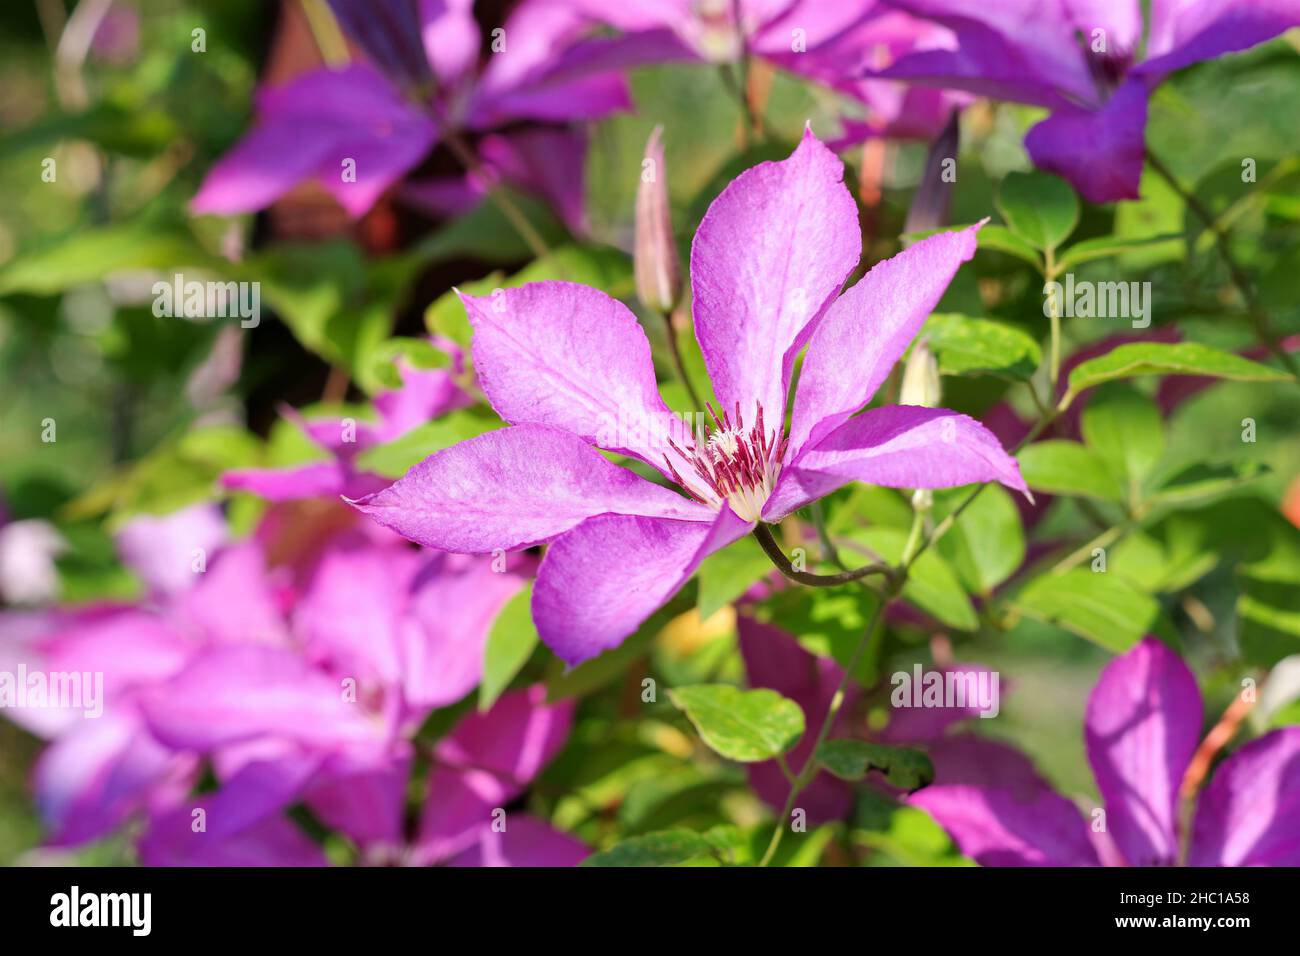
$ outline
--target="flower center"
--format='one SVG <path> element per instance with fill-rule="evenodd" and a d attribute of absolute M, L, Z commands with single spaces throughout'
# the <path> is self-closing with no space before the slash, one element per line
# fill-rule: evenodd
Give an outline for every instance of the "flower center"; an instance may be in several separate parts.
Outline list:
<path fill-rule="evenodd" d="M 707 406 L 715 427 L 706 427 L 691 450 L 683 450 L 669 439 L 669 444 L 691 467 L 695 474 L 716 498 L 708 502 L 695 493 L 666 456 L 665 460 L 674 478 L 693 497 L 720 509 L 722 501 L 728 502 L 736 515 L 746 521 L 757 521 L 779 477 L 787 440 L 780 436 L 780 427 L 770 435 L 765 427 L 762 406 L 758 405 L 755 424 L 747 430 L 744 425 L 738 401 L 733 420 L 725 411 L 720 418 L 711 405 Z"/>
<path fill-rule="evenodd" d="M 1133 61 L 1132 51 L 1119 48 L 1108 48 L 1100 50 L 1090 47 L 1085 50 L 1086 61 L 1093 81 L 1103 102 L 1107 101 L 1123 82 L 1128 73 Z"/>

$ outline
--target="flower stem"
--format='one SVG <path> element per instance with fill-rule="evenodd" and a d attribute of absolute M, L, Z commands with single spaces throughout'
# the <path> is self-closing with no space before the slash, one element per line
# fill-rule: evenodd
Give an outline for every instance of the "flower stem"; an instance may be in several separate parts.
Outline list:
<path fill-rule="evenodd" d="M 850 570 L 827 575 L 817 574 L 795 569 L 773 537 L 767 525 L 759 522 L 752 533 L 772 562 L 783 575 L 799 583 L 815 587 L 832 587 L 855 581 L 870 575 L 881 574 L 891 581 L 895 575 L 894 570 L 886 564 L 874 563 Z"/>
<path fill-rule="evenodd" d="M 1248 316 L 1254 326 L 1257 336 L 1272 354 L 1276 356 L 1293 376 L 1300 376 L 1300 369 L 1292 356 L 1287 352 L 1273 332 L 1268 314 L 1260 305 L 1249 279 L 1231 249 L 1227 234 L 1212 213 L 1198 197 L 1179 183 L 1170 169 L 1149 149 L 1146 154 L 1147 161 L 1159 176 L 1165 180 L 1212 234 L 1218 251 L 1228 269 L 1230 278 L 1246 305 Z"/>
<path fill-rule="evenodd" d="M 552 252 L 544 239 L 510 197 L 493 180 L 491 174 L 486 171 L 471 148 L 455 133 L 448 132 L 444 137 L 444 141 L 466 169 L 478 177 L 487 190 L 489 198 L 499 209 L 537 258 L 548 258 Z"/>
<path fill-rule="evenodd" d="M 665 322 L 667 339 L 670 355 L 676 372 L 686 390 L 693 405 L 693 411 L 701 411 L 704 406 L 687 372 L 679 346 L 676 329 L 671 312 L 662 312 L 661 314 Z"/>
<path fill-rule="evenodd" d="M 828 736 L 843 705 L 849 681 L 880 622 L 886 605 L 895 597 L 901 584 L 895 584 L 890 586 L 877 605 L 865 630 L 854 649 L 811 749 L 798 775 L 794 777 L 786 802 L 771 839 L 757 866 L 764 867 L 770 863 L 780 844 L 799 793 L 810 783 L 817 773 L 816 753 Z"/>
<path fill-rule="evenodd" d="M 1061 327 L 1060 304 L 1056 295 L 1049 296 L 1050 340 L 1049 364 L 1048 373 L 1049 385 L 1048 396 L 1055 396 L 1060 373 L 1061 357 Z M 1058 271 L 1055 264 L 1053 250 L 1049 248 L 1046 252 L 1044 276 L 1046 282 L 1054 281 Z"/>

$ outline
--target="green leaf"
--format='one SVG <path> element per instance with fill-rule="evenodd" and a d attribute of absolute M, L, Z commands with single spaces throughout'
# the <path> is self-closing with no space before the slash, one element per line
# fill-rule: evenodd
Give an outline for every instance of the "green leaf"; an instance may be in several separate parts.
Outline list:
<path fill-rule="evenodd" d="M 978 234 L 978 248 L 992 250 L 1013 256 L 1027 262 L 1041 273 L 1044 267 L 1042 257 L 1034 246 L 1006 227 L 994 224 L 989 224 L 982 227 Z"/>
<path fill-rule="evenodd" d="M 1152 400 L 1127 384 L 1117 382 L 1106 386 L 1093 395 L 1081 416 L 1080 427 L 1087 447 L 1102 459 L 1116 478 L 1134 488 L 1150 473 L 1162 456 L 1165 442 L 1162 418 L 1158 409 Z"/>
<path fill-rule="evenodd" d="M 21 255 L 0 270 L 0 295 L 19 293 L 47 295 L 125 271 L 203 269 L 214 272 L 230 265 L 206 252 L 184 228 L 132 222 L 84 230 Z M 185 278 L 198 280 L 203 277 L 196 274 Z"/>
<path fill-rule="evenodd" d="M 1079 202 L 1070 186 L 1057 177 L 1041 172 L 1020 173 L 1012 172 L 1005 177 L 999 189 L 995 204 L 1010 230 L 1040 250 L 1054 249 L 1072 233 L 1078 222 L 1079 214 Z"/>
<path fill-rule="evenodd" d="M 1071 246 L 1062 252 L 1057 261 L 1058 270 L 1064 272 L 1090 261 L 1122 255 L 1126 253 L 1170 242 L 1177 243 L 1180 249 L 1183 237 L 1180 233 L 1168 233 L 1138 238 L 1112 235 L 1082 241 Z"/>
<path fill-rule="evenodd" d="M 616 680 L 625 678 L 631 664 L 646 653 L 653 640 L 671 620 L 689 609 L 694 599 L 687 589 L 679 594 L 657 611 L 620 645 L 574 667 L 565 668 L 558 659 L 553 662 L 554 669 L 547 679 L 547 702 L 552 704 L 560 700 L 586 695 Z"/>
<path fill-rule="evenodd" d="M 920 750 L 890 746 L 858 740 L 841 739 L 824 742 L 816 751 L 816 760 L 833 774 L 843 780 L 856 781 L 863 779 L 870 770 L 882 772 L 890 784 L 911 793 L 931 783 L 934 778 L 934 769 L 930 758 Z"/>
<path fill-rule="evenodd" d="M 507 264 L 530 259 L 534 252 L 496 201 L 487 199 L 465 214 L 457 217 L 412 248 L 411 254 L 425 264 L 456 258 L 468 258 L 495 264 Z M 552 248 L 562 239 L 563 230 L 545 204 L 530 196 L 507 190 L 506 197 Z"/>
<path fill-rule="evenodd" d="M 1083 569 L 1074 569 L 1062 574 L 1046 574 L 1029 583 L 1014 599 L 1013 607 L 1024 615 L 1072 632 L 1116 653 L 1126 652 L 1146 634 L 1155 631 L 1160 618 L 1160 608 L 1157 601 L 1117 575 Z"/>
<path fill-rule="evenodd" d="M 975 594 L 989 594 L 1020 567 L 1025 553 L 1024 533 L 1020 513 L 1010 493 L 1000 486 L 990 484 L 964 510 L 960 518 L 936 543 L 935 548 L 957 574 L 968 591 Z M 935 518 L 942 521 L 969 493 L 963 492 L 941 491 L 935 493 Z"/>
<path fill-rule="evenodd" d="M 771 759 L 794 748 L 804 731 L 804 715 L 798 704 L 769 689 L 744 691 L 727 684 L 707 684 L 669 690 L 669 696 L 673 703 L 687 715 L 707 745 L 722 756 L 741 762 L 756 762 Z"/>
<path fill-rule="evenodd" d="M 532 582 L 528 583 L 508 601 L 498 614 L 492 626 L 485 646 L 483 675 L 480 683 L 478 706 L 480 711 L 488 710 L 527 662 L 538 643 L 538 634 L 531 615 Z"/>
<path fill-rule="evenodd" d="M 978 617 L 957 576 L 936 550 L 928 549 L 920 554 L 912 564 L 902 594 L 904 598 L 946 625 L 963 630 L 975 630 L 979 625 Z M 865 555 L 880 557 L 894 565 L 901 560 L 907 537 L 906 533 L 894 528 L 871 527 L 854 531 L 848 538 L 848 547 L 866 545 Z"/>
<path fill-rule="evenodd" d="M 773 571 L 773 564 L 753 537 L 747 535 L 729 546 L 711 555 L 701 563 L 698 573 L 699 586 L 698 607 L 700 618 L 706 620 L 719 610 L 735 601 L 752 585 Z"/>
<path fill-rule="evenodd" d="M 979 249 L 1001 252 L 1015 257 L 1029 263 L 1039 272 L 1043 272 L 1043 260 L 1036 248 L 1018 235 L 1005 227 L 997 224 L 985 224 L 977 234 L 977 245 Z M 967 228 L 972 224 L 959 225 L 915 231 L 903 234 L 900 238 L 906 243 L 913 243 L 940 233 L 957 231 Z"/>
<path fill-rule="evenodd" d="M 711 855 L 714 849 L 704 836 L 692 830 L 682 828 L 641 835 L 625 840 L 606 850 L 594 854 L 582 861 L 581 866 L 600 867 L 653 867 L 670 866 L 685 863 L 693 858 Z"/>
<path fill-rule="evenodd" d="M 772 623 L 797 636 L 800 646 L 816 656 L 830 657 L 847 669 L 853 660 L 854 650 L 879 601 L 874 594 L 862 588 L 822 588 L 792 587 L 779 589 L 759 605 L 757 617 L 766 623 Z M 851 675 L 866 687 L 875 683 L 877 662 L 871 653 L 860 655 Z"/>
<path fill-rule="evenodd" d="M 988 375 L 1011 380 L 1028 380 L 1041 362 L 1041 350 L 1037 342 L 1019 329 L 994 321 L 950 313 L 936 313 L 927 320 L 923 330 L 938 361 L 940 373 L 944 375 Z"/>
<path fill-rule="evenodd" d="M 1074 368 L 1069 376 L 1069 390 L 1076 394 L 1086 389 L 1111 380 L 1147 375 L 1196 375 L 1244 381 L 1278 381 L 1291 379 L 1287 373 L 1233 354 L 1198 343 L 1163 344 L 1159 343 L 1133 343 L 1119 346 L 1104 355 L 1084 362 Z"/>
<path fill-rule="evenodd" d="M 400 365 L 406 365 L 419 370 L 427 370 L 450 367 L 451 361 L 450 356 L 426 339 L 399 336 L 388 339 L 374 349 L 368 359 L 359 384 L 369 391 L 399 389 L 402 385 Z"/>
<path fill-rule="evenodd" d="M 1017 456 L 1023 478 L 1032 489 L 1058 495 L 1074 495 L 1113 501 L 1123 500 L 1123 490 L 1100 457 L 1080 443 L 1064 440 L 1048 440 L 1033 444 L 1023 449 Z"/>
<path fill-rule="evenodd" d="M 1164 480 L 1149 500 L 1154 504 L 1184 504 L 1216 498 L 1230 493 L 1245 484 L 1271 473 L 1272 469 L 1266 463 L 1254 462 L 1236 462 L 1217 464 L 1194 463 Z"/>

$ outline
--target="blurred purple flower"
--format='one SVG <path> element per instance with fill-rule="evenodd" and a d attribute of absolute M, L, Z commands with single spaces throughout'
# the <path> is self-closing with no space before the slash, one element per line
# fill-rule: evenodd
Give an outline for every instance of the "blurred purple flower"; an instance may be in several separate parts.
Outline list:
<path fill-rule="evenodd" d="M 533 615 L 544 643 L 571 665 L 617 645 L 688 580 L 705 557 L 749 532 L 759 520 L 772 522 L 854 480 L 895 487 L 943 487 L 994 480 L 1025 491 L 1017 465 L 982 425 L 951 410 L 889 406 L 854 415 L 870 400 L 976 244 L 976 227 L 931 237 L 877 266 L 841 297 L 841 286 L 860 261 L 861 239 L 856 205 L 842 181 L 843 166 L 809 130 L 789 160 L 761 164 L 743 173 L 712 203 L 695 237 L 690 261 L 695 329 L 721 409 L 706 440 L 675 418 L 658 394 L 648 340 L 625 305 L 590 287 L 564 282 L 539 282 L 478 299 L 462 295 L 474 331 L 473 362 L 488 399 L 510 427 L 463 442 L 426 459 L 388 489 L 354 502 L 360 510 L 413 541 L 441 550 L 480 554 L 550 543 L 533 595 Z M 592 445 L 636 458 L 661 472 L 690 498 L 610 463 Z M 782 433 L 794 358 L 808 345 L 788 435 Z"/>
<path fill-rule="evenodd" d="M 1155 638 L 1149 637 L 1106 666 L 1089 699 L 1085 728 L 1088 757 L 1105 805 L 1105 831 L 1096 833 L 1075 805 L 1037 776 L 1019 776 L 1013 788 L 991 773 L 978 782 L 939 781 L 909 798 L 947 830 L 964 853 L 984 865 L 1107 865 L 1296 866 L 1300 859 L 1300 728 L 1290 727 L 1274 731 L 1243 746 L 1223 760 L 1198 798 L 1185 860 L 1180 850 L 1179 789 L 1200 740 L 1203 714 L 1201 696 L 1194 677 L 1180 657 Z"/>
<path fill-rule="evenodd" d="M 525 581 L 519 572 L 495 573 L 486 560 L 414 550 L 395 537 L 380 543 L 356 531 L 335 535 L 304 568 L 270 567 L 263 540 L 215 545 L 208 513 L 195 509 L 169 519 L 146 518 L 122 532 L 123 551 L 152 587 L 152 599 L 143 604 L 0 616 L 0 661 L 9 671 L 103 674 L 103 716 L 91 717 L 77 709 L 15 708 L 5 715 L 50 741 L 34 772 L 38 803 L 55 845 L 72 845 L 103 836 L 140 814 L 153 822 L 145 843 L 175 862 L 184 849 L 209 862 L 295 862 L 317 853 L 280 811 L 340 777 L 397 775 L 410 765 L 413 735 L 431 711 L 463 699 L 480 681 L 485 642 L 495 616 Z M 513 799 L 564 738 L 538 736 L 532 720 L 568 721 L 565 707 L 547 709 L 528 691 L 529 708 L 509 694 L 492 713 L 513 727 L 522 720 L 520 764 L 508 766 L 472 720 L 463 722 L 464 733 L 484 746 L 441 744 L 448 760 L 495 770 L 519 785 L 501 800 Z M 523 852 L 530 839 L 550 849 L 573 842 L 526 821 L 502 846 L 481 832 L 482 855 Z M 186 850 L 169 828 L 183 815 L 187 836 L 192 811 L 206 805 L 212 824 Z M 210 763 L 223 789 L 196 804 L 189 796 L 205 760 Z M 198 574 L 183 540 L 186 529 L 215 549 Z M 461 799 L 460 823 L 490 826 Z M 467 838 L 453 852 L 470 853 L 475 842 Z M 432 828 L 445 841 L 465 834 Z M 167 560 L 177 563 L 191 583 L 165 566 Z"/>
<path fill-rule="evenodd" d="M 491 38 L 492 52 L 480 68 L 480 32 L 469 0 L 330 0 L 336 15 L 369 59 L 338 69 L 316 69 L 278 88 L 260 90 L 256 99 L 257 124 L 209 173 L 191 206 L 198 213 L 233 214 L 265 208 L 301 181 L 316 179 L 353 217 L 365 214 L 392 184 L 416 167 L 439 140 L 462 133 L 480 134 L 516 123 L 561 124 L 603 116 L 632 105 L 619 70 L 644 58 L 636 41 L 591 36 L 591 21 L 564 0 L 524 0 Z M 538 182 L 534 173 L 519 180 L 516 153 L 530 172 L 536 161 L 570 155 L 575 142 L 562 126 L 540 141 L 528 129 L 501 132 L 480 157 L 489 174 L 506 176 L 551 200 L 572 228 L 581 226 L 581 164 L 564 163 L 565 177 Z M 350 159 L 355 165 L 355 179 L 343 175 Z"/>
<path fill-rule="evenodd" d="M 1030 130 L 1024 142 L 1036 166 L 1067 178 L 1092 203 L 1137 198 L 1145 153 L 1144 131 L 1148 96 L 1167 75 L 1191 64 L 1255 46 L 1300 24 L 1300 3 L 1291 0 L 1153 0 L 1143 60 L 1136 59 L 1143 37 L 1143 16 L 1139 0 L 1001 0 L 886 0 L 887 4 L 950 29 L 956 40 L 946 48 L 916 50 L 886 67 L 865 74 L 1047 107 L 1052 114 Z"/>
<path fill-rule="evenodd" d="M 845 146 L 871 138 L 931 139 L 942 130 L 953 112 L 971 100 L 967 94 L 913 88 L 901 83 L 860 78 L 866 69 L 882 69 L 906 53 L 945 42 L 950 35 L 946 29 L 871 0 L 835 4 L 816 0 L 724 0 L 708 5 L 693 0 L 632 0 L 614 5 L 601 0 L 577 0 L 592 17 L 651 43 L 651 38 L 662 45 L 661 60 L 736 62 L 743 52 L 842 92 L 869 107 L 866 121 L 844 120 L 845 133 L 834 145 Z"/>
<path fill-rule="evenodd" d="M 155 820 L 141 846 L 142 860 L 149 865 L 186 866 L 253 865 L 324 865 L 322 850 L 304 839 L 283 814 L 290 805 L 301 802 L 324 824 L 350 838 L 360 850 L 361 862 L 375 865 L 523 866 L 572 866 L 590 852 L 585 845 L 530 814 L 505 811 L 563 746 L 572 722 L 573 702 L 545 705 L 545 687 L 537 685 L 503 695 L 488 712 L 466 715 L 430 752 L 431 766 L 424 784 L 428 797 L 413 828 L 407 826 L 406 802 L 413 758 L 412 746 L 406 744 L 381 761 L 323 760 L 320 754 L 287 751 L 276 740 L 278 729 L 268 727 L 268 737 L 229 746 L 222 764 L 224 785 L 214 793 L 179 806 Z M 211 747 L 213 740 L 184 718 L 182 734 L 197 748 Z M 191 825 L 194 808 L 203 807 L 208 823 L 205 832 L 195 832 Z M 173 696 L 169 706 L 187 707 Z"/>
<path fill-rule="evenodd" d="M 453 375 L 445 369 L 420 370 L 401 363 L 402 387 L 378 394 L 373 402 L 380 421 L 376 422 L 323 419 L 305 420 L 292 408 L 282 411 L 319 447 L 331 455 L 331 460 L 312 462 L 292 467 L 273 469 L 258 468 L 229 470 L 220 477 L 222 488 L 250 492 L 270 501 L 285 501 L 342 495 L 357 496 L 374 492 L 388 483 L 382 476 L 356 469 L 356 458 L 366 450 L 397 439 L 413 429 L 472 401 L 456 384 Z M 463 366 L 458 348 L 450 345 L 455 366 Z"/>

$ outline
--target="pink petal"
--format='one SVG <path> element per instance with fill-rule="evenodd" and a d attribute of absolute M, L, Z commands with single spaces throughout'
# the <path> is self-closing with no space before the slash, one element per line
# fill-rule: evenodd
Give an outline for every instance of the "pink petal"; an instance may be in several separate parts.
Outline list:
<path fill-rule="evenodd" d="M 506 819 L 504 832 L 499 832 L 490 827 L 480 829 L 478 841 L 446 862 L 449 867 L 567 867 L 576 866 L 591 853 L 590 848 L 575 838 L 553 828 L 543 821 L 524 814 L 511 814 Z"/>
<path fill-rule="evenodd" d="M 585 169 L 587 141 L 583 131 L 564 128 L 537 127 L 506 134 L 490 134 L 479 141 L 480 158 L 505 180 L 539 196 L 558 212 L 569 231 L 579 236 L 588 232 L 585 205 L 586 182 Z"/>
<path fill-rule="evenodd" d="M 879 75 L 965 91 L 980 95 L 1056 108 L 1071 100 L 1093 102 L 1096 92 L 1084 53 L 1076 36 L 1077 27 L 1061 4 L 1052 0 L 999 0 L 998 4 L 977 0 L 891 0 L 889 5 L 951 29 L 957 42 L 918 51 L 905 55 Z"/>
<path fill-rule="evenodd" d="M 1300 727 L 1284 727 L 1242 746 L 1221 763 L 1199 798 L 1188 865 L 1196 866 L 1300 866 Z"/>
<path fill-rule="evenodd" d="M 379 548 L 357 539 L 332 546 L 319 560 L 294 612 L 294 631 L 304 643 L 304 651 L 310 659 L 331 671 L 390 684 L 399 683 L 402 671 L 399 637 L 411 585 L 423 562 L 419 552 L 406 548 Z M 365 594 L 365 600 L 357 600 L 357 594 Z"/>
<path fill-rule="evenodd" d="M 524 580 L 517 574 L 496 572 L 491 558 L 437 555 L 417 580 L 399 636 L 402 664 L 401 681 L 407 706 L 419 712 L 453 703 L 469 693 L 481 680 L 486 641 L 500 609 L 521 589 Z"/>
<path fill-rule="evenodd" d="M 545 706 L 545 687 L 539 685 L 504 694 L 486 714 L 470 713 L 436 747 L 428 787 L 429 796 L 422 814 L 417 857 L 434 862 L 468 849 L 479 840 L 480 831 L 491 827 L 505 808 L 558 752 L 567 738 L 572 723 L 573 701 Z"/>
<path fill-rule="evenodd" d="M 914 406 L 887 406 L 871 409 L 841 425 L 804 451 L 783 471 L 773 494 L 764 509 L 764 521 L 775 521 L 853 480 L 888 487 L 911 488 L 941 488 L 995 480 L 1013 489 L 1027 492 L 1017 463 L 983 425 L 973 419 L 945 409 Z"/>
<path fill-rule="evenodd" d="M 289 650 L 270 646 L 245 644 L 217 646 L 201 653 L 178 675 L 143 698 L 143 710 L 153 734 L 172 747 L 203 751 L 265 737 L 279 737 L 308 746 L 327 748 L 376 747 L 384 742 L 386 731 L 381 721 L 363 711 L 363 703 L 346 700 L 342 681 L 311 667 L 303 657 Z"/>
<path fill-rule="evenodd" d="M 195 212 L 228 215 L 265 208 L 298 183 L 316 177 L 354 217 L 363 214 L 392 182 L 419 162 L 435 142 L 434 123 L 407 104 L 381 75 L 368 66 L 356 64 L 337 71 L 322 69 L 300 76 L 285 86 L 260 93 L 257 126 L 213 167 L 191 204 Z M 355 160 L 356 181 L 343 182 L 343 159 Z"/>
<path fill-rule="evenodd" d="M 347 485 L 348 472 L 345 466 L 335 461 L 322 461 L 281 469 L 238 469 L 225 472 L 220 479 L 221 486 L 227 490 L 248 492 L 271 502 L 293 501 L 307 498 L 332 497 L 341 494 Z"/>
<path fill-rule="evenodd" d="M 384 848 L 395 848 L 403 842 L 403 820 L 410 762 L 404 760 L 376 770 L 334 777 L 313 785 L 305 794 L 304 800 L 323 824 L 339 830 L 364 847 L 376 844 Z"/>
<path fill-rule="evenodd" d="M 542 684 L 506 693 L 485 713 L 472 712 L 462 719 L 448 735 L 435 746 L 435 759 L 443 765 L 454 768 L 474 768 L 495 773 L 514 786 L 521 787 L 529 783 L 564 745 L 571 727 L 574 709 L 574 701 L 562 701 L 553 705 L 546 705 L 546 689 Z"/>
<path fill-rule="evenodd" d="M 473 361 L 485 394 L 502 419 L 515 424 L 542 424 L 562 429 L 609 450 L 624 452 L 662 468 L 669 436 L 682 446 L 682 421 L 674 417 L 659 395 L 647 337 L 634 316 L 622 303 L 591 287 L 565 282 L 547 281 L 497 291 L 483 299 L 461 295 L 474 330 Z"/>
<path fill-rule="evenodd" d="M 797 387 L 789 443 L 792 458 L 809 441 L 815 441 L 848 419 L 868 402 L 900 358 L 942 296 L 961 264 L 973 258 L 979 224 L 968 229 L 931 236 L 872 268 L 864 278 L 833 303 L 812 334 Z"/>
<path fill-rule="evenodd" d="M 1188 3 L 1175 0 L 1152 0 L 1151 33 L 1146 61 L 1135 68 L 1135 72 L 1157 78 L 1197 62 L 1213 59 L 1227 53 L 1244 50 L 1270 39 L 1300 24 L 1300 4 L 1293 0 L 1202 0 Z"/>
<path fill-rule="evenodd" d="M 1154 637 L 1147 637 L 1130 651 L 1107 664 L 1089 699 L 1086 720 L 1087 750 L 1107 812 L 1107 828 L 1128 863 L 1135 866 L 1162 865 L 1176 863 L 1179 853 L 1176 825 L 1179 786 L 1200 739 L 1203 713 L 1200 693 L 1193 675 L 1179 656 Z"/>
<path fill-rule="evenodd" d="M 151 789 L 162 784 L 176 767 L 176 755 L 158 744 L 148 733 L 133 708 L 121 707 L 98 718 L 86 720 L 59 738 L 42 753 L 33 774 L 37 805 L 51 833 L 50 842 L 59 845 L 73 845 L 96 839 L 115 830 L 144 805 Z"/>
<path fill-rule="evenodd" d="M 582 439 L 559 429 L 538 425 L 519 425 L 478 436 L 430 456 L 387 489 L 352 503 L 383 525 L 429 548 L 466 553 L 489 553 L 497 549 L 514 550 L 551 540 L 593 515 L 606 513 L 670 517 L 699 522 L 710 520 L 712 511 L 609 462 Z"/>
<path fill-rule="evenodd" d="M 438 78 L 444 85 L 451 86 L 477 62 L 481 41 L 480 32 L 473 14 L 473 0 L 419 0 L 419 12 L 424 49 L 428 60 Z"/>
<path fill-rule="evenodd" d="M 242 643 L 250 642 L 281 643 L 287 639 L 287 632 L 273 584 L 262 549 L 254 543 L 245 542 L 226 549 L 213 558 L 196 585 L 176 599 L 171 616 L 177 627 L 189 629 L 194 637 L 217 642 Z"/>
<path fill-rule="evenodd" d="M 1043 786 L 1030 794 L 1017 795 L 1008 790 L 964 785 L 931 785 L 911 796 L 907 802 L 926 811 L 946 830 L 964 854 L 984 866 L 1094 866 L 1099 862 L 1088 836 L 1088 828 L 1076 807 L 1068 800 Z"/>
<path fill-rule="evenodd" d="M 733 412 L 739 402 L 743 421 L 755 421 L 755 402 L 762 404 L 767 422 L 777 422 L 783 413 L 793 361 L 817 318 L 838 293 L 850 272 L 857 266 L 862 248 L 856 206 L 843 181 L 843 164 L 808 130 L 789 160 L 756 165 L 738 176 L 711 204 L 697 232 L 690 252 L 695 328 L 716 395 L 724 410 Z"/>
<path fill-rule="evenodd" d="M 708 555 L 743 536 L 753 528 L 725 507 L 711 523 L 625 515 L 601 515 L 587 520 L 552 543 L 539 569 L 532 602 L 533 615 L 542 641 L 567 664 L 575 665 L 618 645 L 682 587 Z"/>
<path fill-rule="evenodd" d="M 217 835 L 193 830 L 192 807 L 183 806 L 154 820 L 139 847 L 142 862 L 147 866 L 168 867 L 293 867 L 326 866 L 328 862 L 322 850 L 294 823 L 284 816 L 271 816 L 233 835 Z"/>
<path fill-rule="evenodd" d="M 193 569 L 195 549 L 211 556 L 226 541 L 228 534 L 220 509 L 211 503 L 202 503 L 162 516 L 143 515 L 132 519 L 116 534 L 116 544 L 123 563 L 133 570 L 153 592 L 164 595 L 172 595 L 188 589 L 198 580 Z"/>

